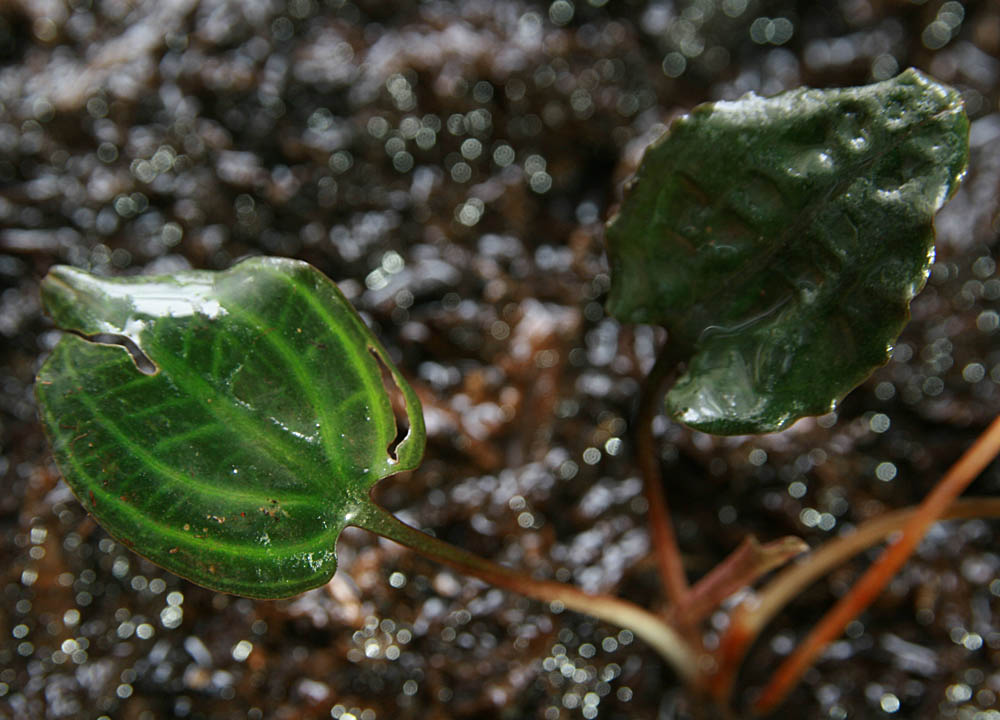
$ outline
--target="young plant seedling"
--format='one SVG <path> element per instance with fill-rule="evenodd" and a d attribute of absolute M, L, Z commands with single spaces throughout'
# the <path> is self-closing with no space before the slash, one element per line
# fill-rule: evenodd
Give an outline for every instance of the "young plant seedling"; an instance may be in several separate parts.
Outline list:
<path fill-rule="evenodd" d="M 666 411 L 677 420 L 704 432 L 723 434 L 765 433 L 782 429 L 804 415 L 828 413 L 837 401 L 885 361 L 908 316 L 910 301 L 923 284 L 933 257 L 933 216 L 959 184 L 968 159 L 968 124 L 959 95 L 910 69 L 894 79 L 866 87 L 821 91 L 801 88 L 769 99 L 749 95 L 738 101 L 704 105 L 676 121 L 670 131 L 648 149 L 617 216 L 608 225 L 607 242 L 613 277 L 607 309 L 623 322 L 656 322 L 668 328 L 669 341 L 648 381 L 654 386 L 685 368 L 666 396 Z M 654 466 L 645 472 L 661 566 L 672 601 L 681 602 L 687 589 Z M 656 393 L 649 390 L 641 396 L 648 402 Z"/>
<path fill-rule="evenodd" d="M 640 403 L 639 448 L 659 566 L 676 625 L 686 637 L 720 597 L 773 567 L 766 555 L 738 552 L 693 588 L 688 587 L 667 508 L 650 430 L 658 391 L 667 386 L 667 415 L 699 431 L 729 435 L 779 431 L 803 416 L 829 412 L 841 398 L 890 357 L 892 346 L 908 319 L 910 301 L 923 286 L 934 255 L 933 216 L 956 190 L 968 164 L 968 122 L 959 94 L 911 68 L 892 80 L 864 87 L 823 91 L 800 89 L 767 99 L 753 96 L 698 107 L 650 147 L 606 236 L 613 277 L 607 310 L 622 321 L 659 323 L 668 330 L 668 341 L 647 381 Z M 914 549 L 921 536 L 996 453 L 995 425 L 966 457 L 979 457 L 961 472 L 951 473 L 906 526 L 904 536 L 835 614 L 777 676 L 762 700 L 763 710 L 773 706 L 829 640 L 873 599 Z M 741 657 L 760 629 L 758 611 L 744 608 L 734 615 L 713 683 L 727 690 L 735 672 L 725 655 Z M 781 578 L 767 600 L 804 586 L 805 572 Z M 833 542 L 831 556 L 846 560 L 849 542 Z M 865 547 L 885 535 L 865 532 Z"/>
<path fill-rule="evenodd" d="M 74 268 L 55 267 L 42 283 L 43 303 L 58 326 L 67 331 L 39 372 L 35 393 L 59 469 L 80 501 L 112 535 L 137 552 L 180 576 L 215 590 L 258 598 L 285 598 L 326 583 L 336 570 L 335 543 L 350 524 L 383 535 L 484 581 L 629 627 L 661 653 L 687 682 L 707 687 L 707 666 L 725 669 L 724 686 L 763 623 L 807 580 L 786 580 L 768 612 L 743 622 L 745 633 L 704 663 L 695 624 L 728 595 L 804 549 L 802 541 L 786 539 L 760 546 L 751 540 L 692 588 L 688 586 L 664 502 L 650 426 L 659 387 L 678 376 L 665 401 L 669 415 L 696 429 L 728 435 L 779 431 L 803 415 L 822 413 L 887 359 L 933 256 L 933 215 L 955 190 L 967 163 L 967 121 L 958 94 L 911 70 L 890 81 L 852 90 L 795 90 L 770 99 L 750 97 L 696 108 L 649 149 L 607 237 L 614 279 L 608 309 L 622 321 L 664 324 L 670 336 L 641 401 L 638 446 L 649 493 L 653 538 L 671 605 L 661 616 L 628 601 L 528 577 L 435 539 L 399 521 L 370 498 L 371 487 L 390 475 L 417 468 L 426 442 L 418 397 L 334 283 L 303 261 L 253 257 L 223 272 L 194 271 L 159 277 L 99 278 Z M 835 562 L 863 549 L 853 546 L 832 554 Z M 393 410 L 392 394 L 402 397 L 400 418 Z M 890 530 L 867 533 L 869 546 Z"/>
<path fill-rule="evenodd" d="M 632 627 L 687 675 L 695 666 L 688 650 L 661 619 L 631 603 L 610 597 L 588 595 L 573 586 L 534 580 L 442 542 L 402 523 L 375 503 L 368 492 L 381 478 L 418 467 L 426 438 L 419 400 L 379 343 L 332 281 L 304 262 L 279 258 L 250 258 L 223 272 L 195 271 L 160 277 L 100 278 L 69 267 L 55 267 L 42 282 L 44 306 L 66 333 L 39 372 L 35 388 L 43 420 L 62 474 L 81 502 L 115 538 L 162 567 L 211 589 L 256 598 L 286 598 L 327 583 L 336 570 L 335 542 L 345 526 L 357 526 L 385 536 L 488 582 Z M 383 383 L 383 368 L 403 398 L 408 429 L 400 440 L 389 391 Z M 142 372 L 125 344 L 131 344 L 153 371 Z M 89 341 L 102 335 L 118 344 Z"/>

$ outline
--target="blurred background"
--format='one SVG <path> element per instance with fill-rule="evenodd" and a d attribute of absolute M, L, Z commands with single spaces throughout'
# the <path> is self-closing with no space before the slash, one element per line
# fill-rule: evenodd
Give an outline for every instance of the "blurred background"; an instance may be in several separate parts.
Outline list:
<path fill-rule="evenodd" d="M 764 540 L 797 533 L 814 546 L 885 510 L 916 503 L 994 415 L 1000 398 L 1000 279 L 996 272 L 1000 178 L 1000 6 L 995 2 L 914 1 L 614 0 L 380 2 L 363 0 L 0 0 L 0 475 L 0 718 L 328 718 L 683 718 L 700 711 L 657 656 L 624 631 L 483 586 L 358 530 L 339 542 L 340 571 L 329 585 L 287 602 L 258 602 L 212 593 L 170 575 L 118 545 L 93 523 L 58 476 L 36 418 L 32 377 L 59 335 L 40 311 L 37 283 L 54 262 L 117 275 L 225 268 L 248 254 L 305 258 L 336 280 L 384 341 L 423 399 L 430 440 L 421 470 L 382 482 L 376 497 L 404 519 L 500 562 L 654 606 L 660 601 L 629 430 L 639 385 L 665 336 L 651 327 L 622 327 L 602 310 L 608 282 L 602 225 L 645 146 L 678 114 L 703 101 L 791 89 L 866 84 L 914 65 L 961 90 L 972 122 L 971 168 L 963 187 L 938 218 L 938 258 L 892 361 L 830 414 L 768 437 L 716 439 L 658 421 L 656 428 L 682 548 L 692 577 L 706 572 L 751 532 Z M 993 519 L 938 525 L 891 587 L 807 675 L 782 716 L 798 718 L 996 718 L 1000 688 L 1000 525 Z M 865 565 L 861 557 L 804 593 L 757 643 L 738 684 L 734 702 L 743 708 L 774 667 Z M 994 466 L 970 492 L 996 495 L 1000 477 Z M 705 631 L 710 646 L 726 621 L 720 613 Z"/>

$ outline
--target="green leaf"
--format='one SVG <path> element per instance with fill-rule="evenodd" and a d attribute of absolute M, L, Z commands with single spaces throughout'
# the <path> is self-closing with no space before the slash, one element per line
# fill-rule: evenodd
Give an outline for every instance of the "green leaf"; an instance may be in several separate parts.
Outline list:
<path fill-rule="evenodd" d="M 690 358 L 686 371 L 666 397 L 667 411 L 687 425 L 720 435 L 777 431 L 804 415 L 823 414 L 888 358 L 892 345 L 908 319 L 910 299 L 922 288 L 933 254 L 933 216 L 956 189 L 968 162 L 968 122 L 958 93 L 911 69 L 891 80 L 860 88 L 825 90 L 798 89 L 766 100 L 751 94 L 736 101 L 702 105 L 678 120 L 647 152 L 619 212 L 606 231 L 613 278 L 607 309 L 621 321 L 663 324 L 668 329 L 671 351 Z"/>
<path fill-rule="evenodd" d="M 420 402 L 336 285 L 307 263 L 285 259 L 253 257 L 224 272 L 195 271 L 160 277 L 100 278 L 70 267 L 54 267 L 42 284 L 44 306 L 61 328 L 87 336 L 109 332 L 132 340 L 155 366 L 154 374 L 141 373 L 126 347 L 94 342 L 74 334 L 64 335 L 38 374 L 36 390 L 42 417 L 62 474 L 82 503 L 113 536 L 155 563 L 206 587 L 252 597 L 286 597 L 326 583 L 336 570 L 335 543 L 340 532 L 370 501 L 368 491 L 380 478 L 418 466 L 425 441 Z M 405 400 L 409 432 L 397 445 L 396 419 L 383 378 L 384 365 Z"/>

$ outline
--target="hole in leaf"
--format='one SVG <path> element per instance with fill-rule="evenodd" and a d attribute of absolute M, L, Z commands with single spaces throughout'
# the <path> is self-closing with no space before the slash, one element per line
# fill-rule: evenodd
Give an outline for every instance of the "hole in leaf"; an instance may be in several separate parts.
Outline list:
<path fill-rule="evenodd" d="M 83 339 L 99 344 L 123 347 L 130 355 L 137 369 L 145 375 L 154 375 L 160 370 L 155 364 L 134 341 L 123 335 L 108 333 L 100 333 L 92 335 L 80 335 Z"/>
<path fill-rule="evenodd" d="M 409 435 L 410 425 L 407 413 L 407 405 L 405 397 L 379 352 L 374 347 L 368 347 L 369 351 L 374 358 L 379 367 L 383 386 L 390 400 L 395 422 L 396 434 L 387 447 L 387 452 L 390 458 L 394 462 L 398 460 L 396 451 L 401 442 Z"/>

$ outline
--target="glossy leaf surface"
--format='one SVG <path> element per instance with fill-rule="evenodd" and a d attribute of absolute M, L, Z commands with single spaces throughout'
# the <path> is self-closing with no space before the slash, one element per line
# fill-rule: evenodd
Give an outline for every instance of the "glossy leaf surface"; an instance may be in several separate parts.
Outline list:
<path fill-rule="evenodd" d="M 908 318 L 910 300 L 923 285 L 933 254 L 933 216 L 956 189 L 968 160 L 968 122 L 958 93 L 911 69 L 894 79 L 865 87 L 822 91 L 801 88 L 766 100 L 751 94 L 736 101 L 703 105 L 678 120 L 647 152 L 619 212 L 606 229 L 613 281 L 607 309 L 621 321 L 663 324 L 668 329 L 673 350 L 691 358 L 686 371 L 666 397 L 667 411 L 689 426 L 721 435 L 778 431 L 803 415 L 822 414 L 884 361 Z"/>
<path fill-rule="evenodd" d="M 339 533 L 368 499 L 368 489 L 384 476 L 416 467 L 424 447 L 424 430 L 419 402 L 379 344 L 334 283 L 306 263 L 278 258 L 253 258 L 222 272 L 197 271 L 162 277 L 100 278 L 69 267 L 55 267 L 42 283 L 44 305 L 60 327 L 87 336 L 106 332 L 131 339 L 155 366 L 154 374 L 143 374 L 123 346 L 97 343 L 74 334 L 64 335 L 38 374 L 36 393 L 58 465 L 78 498 L 112 535 L 161 566 L 210 588 L 253 597 L 286 597 L 325 583 L 336 570 L 335 543 Z M 384 364 L 405 400 L 410 432 L 397 444 L 396 418 L 382 376 Z"/>

